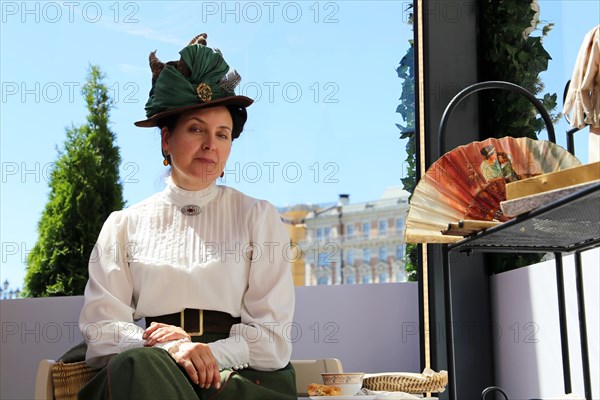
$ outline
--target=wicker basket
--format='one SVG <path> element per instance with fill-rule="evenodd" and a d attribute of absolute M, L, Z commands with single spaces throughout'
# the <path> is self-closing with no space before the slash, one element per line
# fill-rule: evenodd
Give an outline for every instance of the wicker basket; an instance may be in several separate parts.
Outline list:
<path fill-rule="evenodd" d="M 363 382 L 363 387 L 370 390 L 379 391 L 396 391 L 415 394 L 428 393 L 438 393 L 444 391 L 448 382 L 448 376 L 446 371 L 435 372 L 427 368 L 422 374 L 416 373 L 389 373 L 371 374 L 365 375 Z"/>
<path fill-rule="evenodd" d="M 77 399 L 77 395 L 81 388 L 98 373 L 99 370 L 90 367 L 83 361 L 70 363 L 58 362 L 52 366 L 52 376 L 54 387 L 54 396 L 55 400 L 72 400 Z"/>

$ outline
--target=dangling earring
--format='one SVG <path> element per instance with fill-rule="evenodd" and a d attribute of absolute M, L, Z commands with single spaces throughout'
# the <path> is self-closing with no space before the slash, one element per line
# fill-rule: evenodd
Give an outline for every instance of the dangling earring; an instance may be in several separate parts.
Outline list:
<path fill-rule="evenodd" d="M 164 155 L 163 165 L 166 167 L 167 166 L 170 164 L 169 154 L 165 152 Z"/>
<path fill-rule="evenodd" d="M 224 171 L 220 174 L 220 178 L 223 178 L 224 176 Z"/>

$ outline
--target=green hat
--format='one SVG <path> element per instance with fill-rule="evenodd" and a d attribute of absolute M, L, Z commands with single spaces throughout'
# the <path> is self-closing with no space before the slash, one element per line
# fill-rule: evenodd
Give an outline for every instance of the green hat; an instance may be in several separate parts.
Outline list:
<path fill-rule="evenodd" d="M 147 119 L 135 122 L 137 127 L 155 127 L 160 119 L 172 115 L 195 109 L 226 105 L 236 106 L 244 108 L 252 104 L 253 100 L 245 96 L 239 96 L 235 94 L 234 89 L 241 81 L 241 77 L 234 69 L 230 70 L 221 53 L 218 49 L 212 49 L 206 46 L 207 35 L 203 33 L 195 37 L 185 48 L 180 51 L 180 60 L 163 63 L 156 57 L 155 52 L 150 53 L 149 60 L 152 73 L 152 87 L 145 107 Z"/>

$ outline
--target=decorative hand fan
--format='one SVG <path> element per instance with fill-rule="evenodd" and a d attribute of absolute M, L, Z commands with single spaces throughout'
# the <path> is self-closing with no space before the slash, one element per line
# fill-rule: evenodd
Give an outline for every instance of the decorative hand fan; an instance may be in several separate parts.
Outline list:
<path fill-rule="evenodd" d="M 526 138 L 505 137 L 500 139 L 491 138 L 480 142 L 474 142 L 457 148 L 447 153 L 430 166 L 425 175 L 418 183 L 412 196 L 406 224 L 405 241 L 412 243 L 452 243 L 462 239 L 462 236 L 443 235 L 442 231 L 448 229 L 448 224 L 464 220 L 495 221 L 503 222 L 512 219 L 502 214 L 500 202 L 506 200 L 506 183 L 515 181 L 580 165 L 580 161 L 574 156 L 561 147 L 551 142 Z"/>

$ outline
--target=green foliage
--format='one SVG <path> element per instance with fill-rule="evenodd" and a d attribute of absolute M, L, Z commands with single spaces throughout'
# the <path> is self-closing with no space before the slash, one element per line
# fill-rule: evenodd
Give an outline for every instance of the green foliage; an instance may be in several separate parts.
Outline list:
<path fill-rule="evenodd" d="M 402 167 L 402 176 L 401 181 L 405 190 L 412 194 L 417 184 L 416 177 L 416 170 L 417 166 L 416 162 L 415 107 L 415 81 L 414 58 L 414 42 L 410 40 L 408 50 L 400 62 L 396 70 L 399 78 L 402 79 L 402 90 L 400 100 L 401 101 L 396 110 L 402 117 L 404 124 L 396 124 L 400 132 L 400 139 L 407 139 L 406 148 L 407 157 Z M 418 276 L 417 267 L 418 263 L 417 258 L 417 244 L 407 243 L 404 259 L 406 272 L 408 277 L 408 281 L 418 281 Z M 413 14 L 409 13 L 409 24 L 413 25 Z"/>
<path fill-rule="evenodd" d="M 536 11 L 531 7 L 538 2 L 518 0 L 488 0 L 482 4 L 482 19 L 486 23 L 481 25 L 482 41 L 480 63 L 481 80 L 501 80 L 518 84 L 535 95 L 540 95 L 545 88 L 540 78 L 540 73 L 546 70 L 551 57 L 543 46 L 543 39 L 554 26 L 551 22 L 541 28 L 541 36 L 531 36 L 535 32 L 539 32 Z M 484 136 L 500 138 L 505 136 L 537 138 L 538 134 L 545 128 L 545 124 L 531 103 L 523 95 L 505 91 L 486 91 L 481 93 L 481 107 Z M 560 114 L 552 115 L 557 105 L 557 94 L 543 94 L 541 101 L 555 121 L 560 118 Z"/>
<path fill-rule="evenodd" d="M 94 245 L 103 223 L 111 211 L 123 208 L 122 186 L 119 177 L 120 156 L 118 147 L 113 144 L 115 136 L 108 127 L 110 111 L 113 105 L 106 86 L 103 82 L 105 77 L 97 66 L 90 66 L 87 81 L 82 90 L 89 113 L 86 124 L 77 127 L 73 126 L 66 131 L 67 136 L 63 150 L 59 152 L 50 176 L 50 191 L 49 198 L 38 225 L 38 240 L 28 257 L 27 273 L 25 279 L 25 296 L 32 297 L 79 295 L 83 293 L 88 276 L 87 269 L 88 261 Z"/>
<path fill-rule="evenodd" d="M 547 93 L 542 96 L 544 86 L 540 78 L 540 73 L 546 70 L 551 57 L 543 46 L 543 39 L 552 29 L 553 23 L 545 24 L 540 31 L 537 27 L 539 23 L 537 12 L 531 7 L 537 5 L 537 1 L 509 0 L 486 0 L 482 6 L 482 20 L 486 22 L 481 25 L 482 42 L 480 63 L 482 80 L 499 80 L 511 82 L 520 85 L 538 97 L 555 123 L 561 117 L 561 113 L 553 113 L 557 105 L 557 95 Z M 538 134 L 545 128 L 545 123 L 531 103 L 522 95 L 505 91 L 485 91 L 480 94 L 483 136 L 499 138 L 504 136 L 538 138 Z M 501 272 L 538 262 L 542 256 L 534 254 L 513 255 L 509 254 L 489 255 L 489 262 L 493 272 Z M 531 36 L 535 32 L 541 32 L 541 36 Z"/>
<path fill-rule="evenodd" d="M 418 268 L 417 270 L 418 263 L 418 259 L 417 254 L 418 248 L 417 244 L 413 243 L 407 243 L 406 248 L 406 253 L 404 257 L 405 265 L 405 270 L 407 274 L 407 281 L 414 282 L 418 281 Z"/>
<path fill-rule="evenodd" d="M 537 1 L 527 0 L 487 0 L 481 3 L 481 21 L 480 72 L 480 81 L 495 80 L 508 81 L 522 86 L 541 99 L 542 103 L 555 123 L 561 117 L 560 113 L 553 113 L 557 105 L 557 95 L 548 93 L 541 95 L 544 89 L 539 74 L 548 68 L 548 63 L 551 58 L 543 46 L 543 39 L 551 30 L 554 24 L 548 23 L 538 29 L 537 14 L 531 4 L 537 5 Z M 481 104 L 480 113 L 481 117 L 482 137 L 494 137 L 498 138 L 506 136 L 536 138 L 545 127 L 544 122 L 530 102 L 522 95 L 505 91 L 485 91 L 480 93 Z M 404 164 L 402 182 L 406 191 L 413 193 L 416 184 L 415 108 L 414 49 L 413 42 L 397 68 L 399 78 L 403 79 L 401 101 L 396 111 L 402 115 L 405 125 L 398 124 L 401 139 L 408 139 L 406 144 L 407 158 Z M 497 272 L 538 262 L 540 255 L 501 255 L 493 257 L 494 271 Z M 417 280 L 417 245 L 407 244 L 405 259 L 409 280 Z"/>
<path fill-rule="evenodd" d="M 415 126 L 415 102 L 414 55 L 414 47 L 413 42 L 411 39 L 410 46 L 397 69 L 398 77 L 403 80 L 402 86 L 401 102 L 395 111 L 401 115 L 405 125 L 397 124 L 396 125 L 400 131 L 400 139 L 408 139 L 406 146 L 407 157 L 403 166 L 403 176 L 401 179 L 405 190 L 412 193 L 416 185 L 416 181 Z"/>

